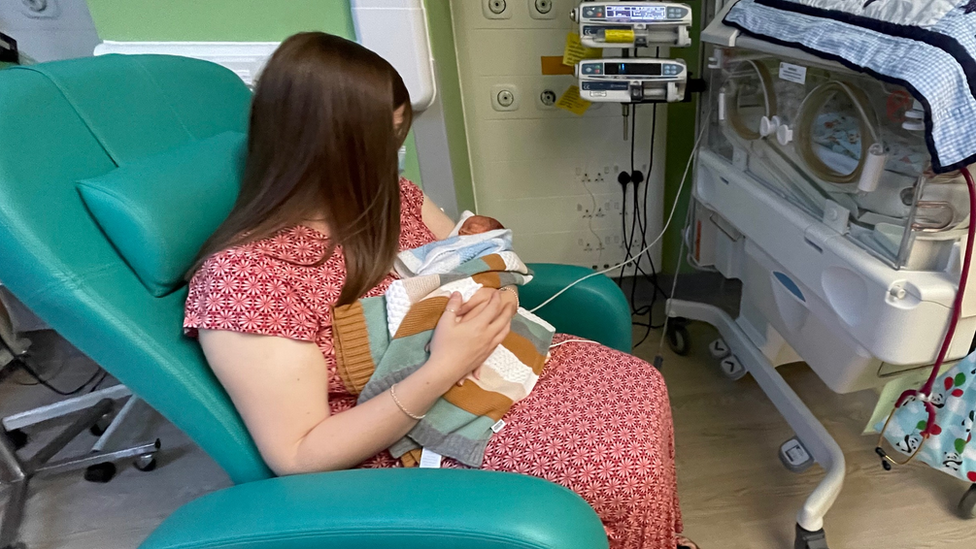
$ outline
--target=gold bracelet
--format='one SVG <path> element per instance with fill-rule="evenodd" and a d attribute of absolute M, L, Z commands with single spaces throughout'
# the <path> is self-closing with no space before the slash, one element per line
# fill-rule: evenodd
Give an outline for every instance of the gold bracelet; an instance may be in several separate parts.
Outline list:
<path fill-rule="evenodd" d="M 392 384 L 390 388 L 390 393 L 393 400 L 399 409 L 406 415 L 410 418 L 414 420 L 419 421 L 425 418 L 427 414 L 420 415 L 416 415 L 408 411 L 402 404 L 399 400 L 395 392 L 395 388 L 396 384 Z"/>
<path fill-rule="evenodd" d="M 499 288 L 499 291 L 504 291 L 511 292 L 516 298 L 516 308 L 518 309 L 520 305 L 520 302 L 518 293 L 514 288 L 514 287 L 509 286 L 506 286 Z"/>

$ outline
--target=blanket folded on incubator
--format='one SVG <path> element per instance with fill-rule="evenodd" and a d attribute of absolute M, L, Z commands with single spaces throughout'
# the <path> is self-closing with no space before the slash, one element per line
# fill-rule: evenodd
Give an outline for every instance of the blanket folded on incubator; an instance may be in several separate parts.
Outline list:
<path fill-rule="evenodd" d="M 394 282 L 384 296 L 365 298 L 334 310 L 333 337 L 339 374 L 347 389 L 363 402 L 380 394 L 421 367 L 429 357 L 428 343 L 452 292 L 458 291 L 466 301 L 479 289 L 525 284 L 532 279 L 530 271 L 510 248 L 510 231 L 499 230 L 479 235 L 453 237 L 418 249 L 401 252 L 396 265 L 401 275 L 411 276 Z M 500 421 L 514 403 L 526 397 L 536 383 L 543 368 L 555 328 L 524 309 L 512 319 L 511 332 L 480 368 L 478 379 L 470 377 L 444 394 L 410 432 L 389 449 L 407 467 L 419 464 L 421 448 L 425 448 L 474 467 L 480 466 L 490 436 L 504 425 Z"/>
<path fill-rule="evenodd" d="M 750 35 L 779 44 L 797 48 L 904 87 L 924 106 L 926 140 L 935 173 L 945 173 L 976 162 L 976 96 L 976 0 L 739 0 L 725 16 L 724 22 Z"/>

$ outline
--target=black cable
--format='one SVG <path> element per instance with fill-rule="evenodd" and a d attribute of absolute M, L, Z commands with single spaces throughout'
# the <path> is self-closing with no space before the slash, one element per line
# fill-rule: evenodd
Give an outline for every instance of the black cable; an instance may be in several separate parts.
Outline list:
<path fill-rule="evenodd" d="M 63 391 L 52 385 L 38 374 L 27 362 L 17 357 L 14 362 L 32 377 L 40 384 L 55 393 L 62 396 L 72 396 L 81 392 L 103 372 L 101 368 L 97 368 L 90 378 L 75 389 L 68 391 Z"/>
<path fill-rule="evenodd" d="M 7 367 L 16 367 L 22 370 L 35 380 L 39 384 L 59 395 L 64 396 L 72 396 L 78 394 L 87 386 L 95 380 L 98 376 L 104 372 L 100 367 L 96 369 L 92 376 L 77 388 L 69 391 L 63 391 L 52 385 L 49 381 L 45 379 L 23 358 L 16 356 Z M 11 348 L 0 338 L 0 345 L 12 355 L 14 354 Z"/>

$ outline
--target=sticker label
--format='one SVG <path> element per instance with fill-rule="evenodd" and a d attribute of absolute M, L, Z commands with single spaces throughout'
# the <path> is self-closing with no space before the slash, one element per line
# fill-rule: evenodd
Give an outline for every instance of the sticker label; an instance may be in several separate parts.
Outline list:
<path fill-rule="evenodd" d="M 493 433 L 497 433 L 503 429 L 506 424 L 504 420 L 500 419 L 495 423 L 490 428 Z"/>
<path fill-rule="evenodd" d="M 423 448 L 419 465 L 420 468 L 440 468 L 442 456 L 439 454 L 429 450 L 427 448 Z"/>
<path fill-rule="evenodd" d="M 582 44 L 578 35 L 572 32 L 567 34 L 566 43 L 563 55 L 562 64 L 569 66 L 573 66 L 581 60 L 598 58 L 602 57 L 602 50 L 600 49 L 587 47 Z"/>
<path fill-rule="evenodd" d="M 580 97 L 578 86 L 572 85 L 565 91 L 556 103 L 556 107 L 566 110 L 575 114 L 581 117 L 588 109 L 592 103 Z"/>
<path fill-rule="evenodd" d="M 574 75 L 574 67 L 565 65 L 562 63 L 563 57 L 559 56 L 541 56 L 541 75 Z"/>
<path fill-rule="evenodd" d="M 781 62 L 779 69 L 779 78 L 783 80 L 800 84 L 805 84 L 807 68 L 803 66 L 796 65 L 784 62 Z"/>

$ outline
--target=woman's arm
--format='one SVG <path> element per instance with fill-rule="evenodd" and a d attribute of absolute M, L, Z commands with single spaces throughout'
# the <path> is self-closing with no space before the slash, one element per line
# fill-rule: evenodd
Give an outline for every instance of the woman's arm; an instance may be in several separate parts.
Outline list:
<path fill-rule="evenodd" d="M 328 400 L 328 369 L 317 344 L 278 337 L 209 330 L 200 330 L 200 341 L 211 367 L 233 400 L 267 464 L 279 475 L 350 468 L 375 455 L 405 435 L 417 423 L 400 409 L 388 391 L 340 414 L 331 415 Z M 401 405 L 413 415 L 422 415 L 455 383 L 480 365 L 506 336 L 514 309 L 497 298 L 459 318 L 454 313 L 461 304 L 460 294 L 452 297 L 431 341 L 431 357 L 421 368 L 396 385 L 396 395 Z"/>
<path fill-rule="evenodd" d="M 422 220 L 435 236 L 439 240 L 446 239 L 455 226 L 455 222 L 450 219 L 444 212 L 425 195 L 424 196 L 421 212 Z"/>

